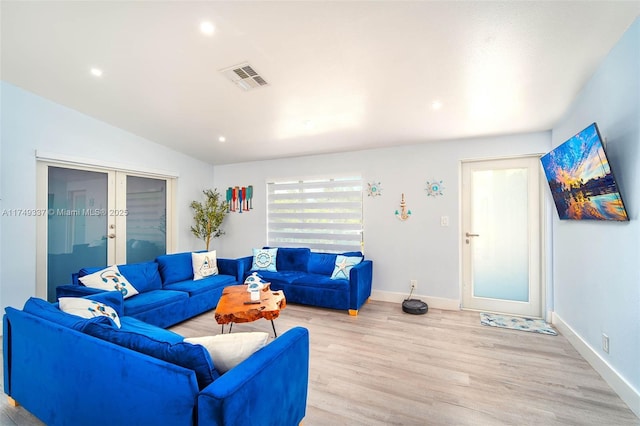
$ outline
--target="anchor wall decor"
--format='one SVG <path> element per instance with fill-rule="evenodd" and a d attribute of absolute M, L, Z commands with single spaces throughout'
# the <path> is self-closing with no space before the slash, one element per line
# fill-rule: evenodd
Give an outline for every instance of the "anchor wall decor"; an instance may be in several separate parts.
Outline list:
<path fill-rule="evenodd" d="M 402 193 L 402 196 L 400 206 L 400 210 L 395 210 L 395 215 L 399 220 L 404 221 L 408 219 L 411 215 L 411 211 L 406 208 L 405 198 L 404 197 L 404 193 Z"/>

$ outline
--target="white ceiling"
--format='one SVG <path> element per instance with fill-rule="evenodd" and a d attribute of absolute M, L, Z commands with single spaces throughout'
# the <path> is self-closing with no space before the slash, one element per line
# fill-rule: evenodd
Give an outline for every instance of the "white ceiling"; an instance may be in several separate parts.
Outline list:
<path fill-rule="evenodd" d="M 590 76 L 640 12 L 640 2 L 588 1 L 511 1 L 505 2 L 311 1 L 265 2 L 225 1 L 33 2 L 1 1 L 1 79 L 130 132 L 214 164 L 218 164 L 427 142 L 436 140 L 548 130 L 558 121 Z M 219 70 L 247 61 L 270 83 L 247 93 L 224 78 Z M 217 29 L 212 37 L 198 31 L 201 20 L 210 20 Z M 105 71 L 100 79 L 89 74 L 92 66 Z M 431 107 L 436 99 L 444 104 L 439 111 Z M 221 134 L 228 140 L 222 143 L 217 140 Z"/>

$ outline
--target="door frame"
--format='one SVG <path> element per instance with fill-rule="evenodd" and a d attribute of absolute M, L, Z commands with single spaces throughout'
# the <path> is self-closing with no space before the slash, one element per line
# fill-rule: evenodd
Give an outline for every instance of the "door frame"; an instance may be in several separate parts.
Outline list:
<path fill-rule="evenodd" d="M 546 309 L 550 306 L 546 297 L 550 292 L 548 279 L 549 275 L 548 266 L 550 264 L 548 260 L 550 255 L 548 245 L 550 240 L 549 229 L 551 219 L 548 209 L 547 197 L 545 195 L 545 184 L 544 175 L 538 167 L 538 184 L 539 192 L 538 196 L 539 232 L 539 279 L 540 283 L 539 316 L 535 316 L 546 319 L 549 322 L 551 313 Z M 543 153 L 537 154 L 533 154 L 510 156 L 467 159 L 460 160 L 459 165 L 459 186 L 460 190 L 459 195 L 460 210 L 459 225 L 459 260 L 459 269 L 460 279 L 459 288 L 460 294 L 459 305 L 461 310 L 478 311 L 482 310 L 465 307 L 463 303 L 464 293 L 465 279 L 467 279 L 467 271 L 465 271 L 465 257 L 464 253 L 465 247 L 465 230 L 464 205 L 465 201 L 464 192 L 463 166 L 467 163 L 476 163 L 493 161 L 508 160 L 534 159 L 539 160 Z"/>
<path fill-rule="evenodd" d="M 47 154 L 36 153 L 36 207 L 42 211 L 48 211 L 48 170 L 50 166 L 101 173 L 107 173 L 108 179 L 107 208 L 126 209 L 126 201 L 124 205 L 122 200 L 126 200 L 126 195 L 116 188 L 123 180 L 121 176 L 129 175 L 149 178 L 164 179 L 167 183 L 166 189 L 167 193 L 166 242 L 166 253 L 175 252 L 176 235 L 175 208 L 177 173 L 151 172 L 127 169 L 111 165 L 95 163 L 90 160 L 82 160 Z M 36 216 L 36 281 L 35 296 L 46 300 L 48 296 L 48 226 L 47 215 Z M 118 246 L 126 248 L 126 228 L 123 216 L 108 217 L 106 235 L 110 231 L 109 226 L 113 225 L 117 229 L 123 230 L 119 234 L 123 243 L 108 239 L 107 252 L 107 265 L 125 263 L 126 253 L 117 250 Z"/>

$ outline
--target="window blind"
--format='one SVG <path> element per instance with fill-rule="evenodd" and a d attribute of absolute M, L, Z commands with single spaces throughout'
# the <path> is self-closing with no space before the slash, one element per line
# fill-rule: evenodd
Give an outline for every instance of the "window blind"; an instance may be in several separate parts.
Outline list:
<path fill-rule="evenodd" d="M 331 252 L 360 251 L 362 246 L 362 180 L 360 176 L 352 176 L 337 178 L 326 178 L 307 180 L 272 182 L 267 184 L 268 245 L 275 247 L 307 247 L 314 251 Z"/>

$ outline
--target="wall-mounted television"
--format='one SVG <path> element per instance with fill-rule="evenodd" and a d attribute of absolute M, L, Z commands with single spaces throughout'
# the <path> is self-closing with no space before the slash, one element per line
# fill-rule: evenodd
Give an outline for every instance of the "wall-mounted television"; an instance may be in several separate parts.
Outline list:
<path fill-rule="evenodd" d="M 593 123 L 542 157 L 541 161 L 560 220 L 590 220 L 625 221 L 629 220 L 619 189 L 608 161 L 602 140 L 596 123 Z"/>

